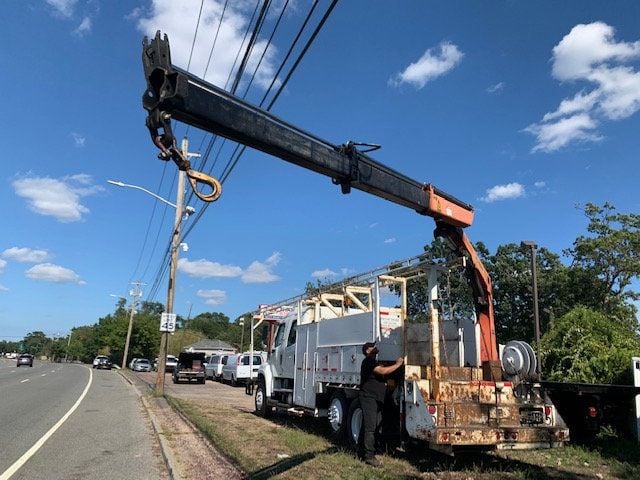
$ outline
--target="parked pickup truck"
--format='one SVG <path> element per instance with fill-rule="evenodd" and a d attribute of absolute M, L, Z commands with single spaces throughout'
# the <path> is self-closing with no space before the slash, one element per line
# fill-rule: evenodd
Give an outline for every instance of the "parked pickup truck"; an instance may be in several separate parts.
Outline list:
<path fill-rule="evenodd" d="M 179 356 L 177 364 L 173 372 L 173 383 L 178 384 L 182 379 L 190 382 L 195 379 L 197 383 L 205 384 L 205 353 L 195 353 L 181 352 Z"/>

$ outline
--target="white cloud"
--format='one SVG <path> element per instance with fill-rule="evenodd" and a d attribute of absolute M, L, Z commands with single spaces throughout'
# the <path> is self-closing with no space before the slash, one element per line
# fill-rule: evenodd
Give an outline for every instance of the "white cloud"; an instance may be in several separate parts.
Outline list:
<path fill-rule="evenodd" d="M 190 261 L 185 258 L 180 258 L 178 261 L 178 270 L 192 277 L 205 278 L 219 277 L 224 278 L 237 277 L 243 274 L 241 267 L 230 265 L 223 265 L 217 262 L 212 262 L 205 259 Z"/>
<path fill-rule="evenodd" d="M 276 281 L 280 279 L 280 277 L 274 274 L 272 271 L 279 263 L 281 259 L 281 255 L 279 252 L 275 252 L 263 262 L 256 261 L 252 262 L 242 275 L 242 281 L 245 283 L 268 283 Z"/>
<path fill-rule="evenodd" d="M 73 32 L 76 35 L 81 37 L 88 33 L 90 33 L 92 28 L 92 22 L 90 18 L 88 17 L 84 17 L 80 24 Z"/>
<path fill-rule="evenodd" d="M 142 15 L 143 11 L 142 7 L 136 7 L 128 14 L 124 16 L 125 20 L 131 21 L 139 19 Z"/>
<path fill-rule="evenodd" d="M 394 243 L 396 242 L 396 238 L 394 237 L 390 237 L 392 238 L 385 239 L 383 243 L 388 244 Z"/>
<path fill-rule="evenodd" d="M 198 297 L 205 299 L 205 303 L 209 305 L 218 305 L 222 304 L 226 302 L 226 292 L 221 290 L 213 289 L 207 290 L 201 289 L 196 292 Z"/>
<path fill-rule="evenodd" d="M 80 134 L 72 131 L 71 135 L 74 141 L 75 146 L 79 148 L 81 148 L 85 146 L 85 144 L 86 138 Z"/>
<path fill-rule="evenodd" d="M 220 0 L 204 0 L 201 18 L 189 70 L 198 76 L 202 77 L 211 57 L 205 80 L 223 87 L 236 60 L 236 54 L 243 44 L 245 31 L 254 7 L 250 2 L 229 2 L 222 23 L 212 55 L 210 53 L 223 10 L 224 1 Z M 172 62 L 177 65 L 186 68 L 188 64 L 194 37 L 194 32 L 200 8 L 200 2 L 183 2 L 172 0 L 152 0 L 150 9 L 137 22 L 137 28 L 151 39 L 159 29 L 168 35 L 171 43 Z M 256 75 L 255 82 L 264 88 L 268 86 L 276 70 L 275 65 L 276 49 L 272 44 L 267 50 Z M 265 39 L 256 42 L 246 68 L 246 72 L 252 75 L 264 50 L 268 46 Z"/>
<path fill-rule="evenodd" d="M 572 80 L 583 79 L 591 73 L 594 67 L 612 61 L 624 61 L 640 56 L 640 41 L 632 43 L 614 41 L 614 28 L 602 22 L 596 22 L 589 24 L 577 24 L 553 49 L 553 62 L 552 75 L 559 80 Z"/>
<path fill-rule="evenodd" d="M 418 61 L 409 65 L 405 70 L 393 76 L 389 81 L 389 85 L 397 87 L 404 83 L 407 83 L 419 89 L 423 88 L 428 82 L 448 73 L 460 63 L 464 55 L 455 44 L 447 42 L 442 42 L 439 46 L 439 52 L 434 52 L 434 49 L 428 49 Z"/>
<path fill-rule="evenodd" d="M 51 216 L 64 223 L 73 222 L 82 220 L 83 215 L 89 213 L 89 209 L 81 203 L 83 197 L 93 195 L 104 190 L 101 186 L 93 185 L 91 176 L 86 174 L 79 174 L 56 179 L 45 177 L 30 177 L 17 179 L 12 182 L 16 194 L 26 199 L 29 209 L 38 214 Z"/>
<path fill-rule="evenodd" d="M 40 263 L 50 259 L 50 255 L 48 251 L 28 248 L 24 247 L 12 247 L 1 252 L 3 257 L 12 260 L 23 263 Z"/>
<path fill-rule="evenodd" d="M 533 152 L 537 151 L 552 152 L 557 150 L 565 146 L 574 141 L 589 141 L 593 142 L 601 140 L 602 137 L 592 132 L 597 126 L 596 122 L 586 113 L 582 113 L 569 117 L 560 119 L 554 122 L 531 125 L 524 130 L 537 136 L 538 143 L 532 149 Z"/>
<path fill-rule="evenodd" d="M 640 73 L 624 63 L 640 57 L 640 41 L 632 42 L 617 42 L 614 37 L 615 31 L 613 27 L 601 22 L 596 22 L 589 24 L 578 24 L 553 48 L 552 61 L 552 76 L 562 82 L 581 82 L 591 86 L 591 91 L 583 87 L 571 97 L 562 100 L 555 111 L 546 113 L 540 122 L 528 126 L 525 131 L 536 136 L 537 142 L 532 151 L 553 152 L 574 142 L 597 142 L 603 138 L 596 130 L 603 122 L 625 119 L 640 110 Z"/>
<path fill-rule="evenodd" d="M 61 266 L 50 263 L 43 263 L 34 266 L 26 271 L 24 275 L 33 280 L 57 283 L 69 283 L 84 284 L 85 282 L 81 280 L 80 276 L 72 270 Z"/>
<path fill-rule="evenodd" d="M 486 91 L 489 93 L 495 93 L 500 91 L 504 89 L 505 84 L 504 82 L 500 82 L 498 83 L 487 87 Z"/>
<path fill-rule="evenodd" d="M 325 269 L 313 271 L 311 275 L 313 278 L 317 278 L 320 279 L 325 278 L 336 277 L 338 274 L 330 269 L 329 268 L 325 268 Z"/>
<path fill-rule="evenodd" d="M 47 4 L 54 8 L 57 14 L 67 18 L 73 16 L 75 6 L 78 0 L 46 0 Z"/>
<path fill-rule="evenodd" d="M 0 292 L 6 292 L 10 290 L 6 287 L 0 284 Z"/>
<path fill-rule="evenodd" d="M 342 267 L 340 270 L 341 274 L 346 277 L 347 276 L 352 274 L 356 272 L 355 271 L 351 269 Z"/>
<path fill-rule="evenodd" d="M 486 196 L 480 199 L 483 201 L 489 203 L 496 201 L 521 197 L 525 195 L 525 189 L 522 184 L 516 182 L 502 185 L 497 185 L 486 190 Z"/>
<path fill-rule="evenodd" d="M 2 273 L 3 272 L 5 267 L 6 267 L 7 263 L 5 260 L 1 259 L 0 260 L 0 273 Z"/>
<path fill-rule="evenodd" d="M 546 186 L 546 182 L 544 181 L 536 181 L 534 184 L 535 187 L 538 188 L 544 188 Z"/>
<path fill-rule="evenodd" d="M 374 228 L 378 226 L 378 222 L 373 222 L 375 223 L 371 223 L 369 226 L 369 228 Z"/>

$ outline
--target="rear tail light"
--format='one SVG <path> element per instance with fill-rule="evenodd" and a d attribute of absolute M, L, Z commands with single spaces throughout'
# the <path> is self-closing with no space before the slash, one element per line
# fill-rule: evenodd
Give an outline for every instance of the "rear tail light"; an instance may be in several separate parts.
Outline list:
<path fill-rule="evenodd" d="M 551 417 L 552 407 L 548 405 L 545 405 L 544 412 L 546 417 Z"/>
<path fill-rule="evenodd" d="M 431 415 L 435 415 L 437 410 L 436 406 L 434 405 L 429 405 L 428 408 L 428 413 Z"/>
<path fill-rule="evenodd" d="M 596 418 L 598 414 L 597 409 L 594 407 L 589 407 L 588 410 L 588 416 L 591 418 Z"/>
<path fill-rule="evenodd" d="M 241 360 L 240 356 L 237 360 L 237 364 L 238 366 L 241 364 Z"/>

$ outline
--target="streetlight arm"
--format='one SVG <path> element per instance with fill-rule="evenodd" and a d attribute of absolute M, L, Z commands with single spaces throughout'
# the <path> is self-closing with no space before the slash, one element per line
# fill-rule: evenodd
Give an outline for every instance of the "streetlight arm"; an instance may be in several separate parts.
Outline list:
<path fill-rule="evenodd" d="M 171 205 L 174 209 L 177 208 L 177 205 L 150 191 L 142 187 L 136 185 L 128 184 L 118 181 L 107 180 L 108 183 L 121 187 L 127 187 L 140 190 L 150 195 L 166 204 Z"/>

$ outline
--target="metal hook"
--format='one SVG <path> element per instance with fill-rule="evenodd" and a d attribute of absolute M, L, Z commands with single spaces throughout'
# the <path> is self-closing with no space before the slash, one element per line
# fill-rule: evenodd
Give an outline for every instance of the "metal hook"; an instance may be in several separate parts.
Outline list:
<path fill-rule="evenodd" d="M 186 173 L 193 190 L 193 191 L 198 198 L 205 202 L 213 202 L 217 200 L 222 193 L 222 185 L 218 180 L 206 174 L 189 168 Z M 205 194 L 198 190 L 197 186 L 198 182 L 204 184 L 211 188 L 211 193 Z"/>

